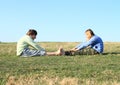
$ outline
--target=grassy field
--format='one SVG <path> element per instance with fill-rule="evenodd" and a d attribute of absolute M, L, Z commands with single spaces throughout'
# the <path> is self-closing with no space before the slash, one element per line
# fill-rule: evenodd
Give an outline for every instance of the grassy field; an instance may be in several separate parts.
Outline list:
<path fill-rule="evenodd" d="M 120 85 L 120 43 L 116 43 L 106 42 L 105 45 L 105 51 L 104 55 L 82 56 L 51 56 L 33 57 L 25 58 L 17 57 L 16 54 L 16 43 L 0 43 L 0 85 Z M 63 43 L 55 42 L 52 43 L 48 42 L 43 42 L 39 44 L 46 49 L 48 51 L 55 51 L 61 46 L 67 50 L 73 47 L 79 43 L 75 42 L 73 43 L 61 42 Z"/>

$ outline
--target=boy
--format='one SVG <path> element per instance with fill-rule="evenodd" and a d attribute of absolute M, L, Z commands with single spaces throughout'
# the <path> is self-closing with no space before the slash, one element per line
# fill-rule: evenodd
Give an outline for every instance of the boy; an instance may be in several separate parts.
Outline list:
<path fill-rule="evenodd" d="M 65 55 L 75 55 L 73 54 L 77 55 L 75 54 L 84 55 L 90 55 L 99 54 L 103 53 L 104 47 L 102 39 L 96 35 L 94 33 L 91 29 L 89 29 L 85 31 L 86 39 L 87 37 L 87 42 L 85 42 L 81 44 L 78 45 L 74 48 L 69 51 L 67 51 L 66 50 Z"/>
<path fill-rule="evenodd" d="M 60 48 L 59 49 L 59 50 L 55 52 L 46 52 L 44 48 L 41 47 L 36 43 L 33 41 L 35 40 L 37 35 L 37 31 L 33 29 L 30 29 L 25 36 L 20 39 L 17 44 L 17 56 L 27 57 L 36 56 L 42 56 L 46 55 L 51 56 L 58 55 L 62 55 L 62 50 L 64 49 Z M 33 47 L 35 50 L 30 49 L 29 46 Z"/>

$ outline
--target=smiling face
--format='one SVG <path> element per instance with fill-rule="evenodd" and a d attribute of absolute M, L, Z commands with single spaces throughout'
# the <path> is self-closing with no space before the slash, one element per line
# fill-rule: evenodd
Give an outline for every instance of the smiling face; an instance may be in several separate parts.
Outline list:
<path fill-rule="evenodd" d="M 87 31 L 86 33 L 85 31 L 86 39 L 89 40 L 93 37 L 91 36 L 93 36 L 90 31 Z"/>

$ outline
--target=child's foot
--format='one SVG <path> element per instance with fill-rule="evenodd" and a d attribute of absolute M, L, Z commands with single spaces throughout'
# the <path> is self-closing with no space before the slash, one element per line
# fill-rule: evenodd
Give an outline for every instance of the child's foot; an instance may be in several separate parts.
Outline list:
<path fill-rule="evenodd" d="M 64 48 L 59 48 L 57 52 L 55 53 L 60 56 L 65 54 L 64 50 L 62 49 Z"/>
<path fill-rule="evenodd" d="M 64 49 L 61 49 L 62 55 L 65 55 L 65 53 Z"/>

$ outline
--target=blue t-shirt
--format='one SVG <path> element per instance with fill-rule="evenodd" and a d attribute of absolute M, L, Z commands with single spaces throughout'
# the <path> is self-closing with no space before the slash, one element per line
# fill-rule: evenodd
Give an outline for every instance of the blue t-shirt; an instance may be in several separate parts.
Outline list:
<path fill-rule="evenodd" d="M 96 35 L 95 35 L 88 41 L 83 43 L 78 45 L 79 46 L 74 47 L 80 50 L 85 48 L 89 46 L 97 51 L 97 52 L 102 53 L 104 49 L 104 45 L 102 39 Z"/>

